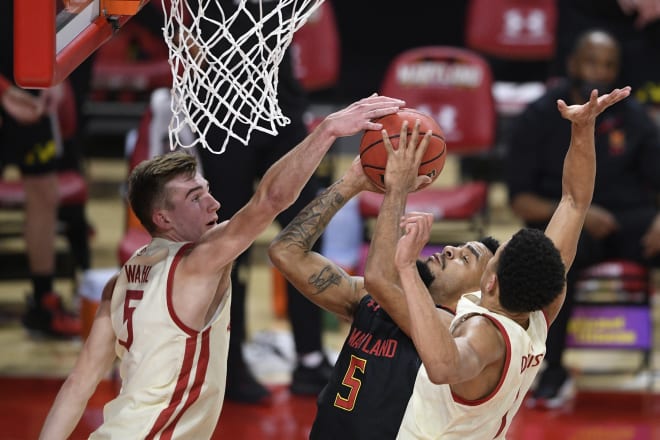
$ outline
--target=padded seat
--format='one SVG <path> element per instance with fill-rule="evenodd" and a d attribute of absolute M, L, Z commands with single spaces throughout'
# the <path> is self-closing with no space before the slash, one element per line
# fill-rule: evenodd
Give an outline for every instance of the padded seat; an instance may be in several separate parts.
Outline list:
<path fill-rule="evenodd" d="M 325 1 L 309 18 L 303 27 L 294 33 L 290 48 L 293 64 L 294 73 L 301 83 L 304 89 L 311 92 L 325 89 L 335 86 L 339 78 L 340 66 L 340 41 L 335 16 L 331 3 Z"/>
<path fill-rule="evenodd" d="M 485 55 L 511 60 L 549 60 L 554 56 L 557 36 L 556 31 L 558 15 L 558 8 L 555 0 L 470 0 L 468 5 L 465 32 L 466 46 Z"/>
<path fill-rule="evenodd" d="M 476 52 L 462 48 L 446 46 L 421 46 L 403 51 L 390 62 L 381 87 L 381 94 L 388 96 L 395 96 L 405 100 L 407 106 L 431 115 L 435 118 L 444 132 L 447 145 L 447 154 L 456 158 L 489 158 L 494 148 L 497 124 L 494 100 L 492 92 L 493 79 L 491 69 L 487 61 Z M 489 183 L 486 179 L 463 176 L 459 176 L 450 186 L 432 186 L 409 195 L 407 209 L 434 213 L 436 223 L 462 227 L 463 233 L 459 230 L 453 231 L 443 244 L 463 242 L 463 238 L 482 238 L 487 220 Z M 383 196 L 375 194 L 361 194 L 361 212 L 364 217 L 376 216 Z"/>
<path fill-rule="evenodd" d="M 59 205 L 82 205 L 88 200 L 88 189 L 87 184 L 83 176 L 76 171 L 70 170 L 58 172 L 59 194 Z M 25 203 L 25 191 L 21 180 L 0 180 L 0 208 L 9 209 L 19 209 L 23 207 Z"/>
<path fill-rule="evenodd" d="M 454 188 L 427 188 L 421 191 L 409 194 L 406 207 L 406 211 L 420 211 L 433 213 L 435 220 L 456 220 L 470 218 L 477 215 L 483 208 L 487 201 L 488 191 L 487 185 L 484 181 L 467 182 L 462 186 Z M 363 218 L 377 217 L 384 197 L 381 193 L 363 192 L 359 198 L 360 212 Z"/>

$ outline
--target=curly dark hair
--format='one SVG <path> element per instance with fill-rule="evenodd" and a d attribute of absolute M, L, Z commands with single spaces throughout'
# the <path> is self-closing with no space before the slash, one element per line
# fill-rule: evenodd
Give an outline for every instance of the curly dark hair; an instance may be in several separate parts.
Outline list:
<path fill-rule="evenodd" d="M 506 247 L 501 252 L 497 269 L 500 291 L 500 302 L 503 307 L 512 312 L 516 313 L 540 310 L 549 305 L 562 291 L 565 285 L 565 268 L 559 252 L 552 241 L 540 230 L 532 228 L 523 228 L 512 236 Z"/>
<path fill-rule="evenodd" d="M 487 249 L 494 255 L 499 247 L 500 246 L 500 242 L 496 239 L 491 236 L 482 237 L 479 241 L 486 246 Z"/>

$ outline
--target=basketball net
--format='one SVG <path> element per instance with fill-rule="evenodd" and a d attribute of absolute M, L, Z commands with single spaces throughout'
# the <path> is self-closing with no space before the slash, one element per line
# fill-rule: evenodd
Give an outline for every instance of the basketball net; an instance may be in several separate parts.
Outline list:
<path fill-rule="evenodd" d="M 165 15 L 164 37 L 169 48 L 169 59 L 173 76 L 172 118 L 169 129 L 170 142 L 173 148 L 178 145 L 188 148 L 201 146 L 216 154 L 222 154 L 231 138 L 236 139 L 247 145 L 254 129 L 274 136 L 278 133 L 278 127 L 285 127 L 291 120 L 282 113 L 278 104 L 277 93 L 279 66 L 296 30 L 300 28 L 324 0 L 171 0 L 171 7 L 167 7 L 167 0 L 163 0 Z M 210 130 L 217 128 L 226 132 L 222 145 L 209 145 L 207 138 Z M 192 143 L 179 134 L 191 130 L 195 135 Z"/>

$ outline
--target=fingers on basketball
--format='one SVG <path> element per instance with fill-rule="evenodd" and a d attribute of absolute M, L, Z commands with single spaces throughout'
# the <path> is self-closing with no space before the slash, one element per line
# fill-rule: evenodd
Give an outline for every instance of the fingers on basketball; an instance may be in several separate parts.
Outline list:
<path fill-rule="evenodd" d="M 396 113 L 384 116 L 374 121 L 382 124 L 382 130 L 386 131 L 393 148 L 398 148 L 402 125 L 404 121 L 408 121 L 408 127 L 407 136 L 411 136 L 416 120 L 420 120 L 419 133 L 426 133 L 429 129 L 432 132 L 422 158 L 418 174 L 428 176 L 431 180 L 421 185 L 419 189 L 426 187 L 438 178 L 444 166 L 446 157 L 446 146 L 444 133 L 434 118 L 428 114 L 409 108 L 405 108 Z M 380 189 L 384 189 L 384 177 L 388 154 L 381 130 L 366 130 L 361 138 L 359 151 L 362 166 L 366 176 Z"/>

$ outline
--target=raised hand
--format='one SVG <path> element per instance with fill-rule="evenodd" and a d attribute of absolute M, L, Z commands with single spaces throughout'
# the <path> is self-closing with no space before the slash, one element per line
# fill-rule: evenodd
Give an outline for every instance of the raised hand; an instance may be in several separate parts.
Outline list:
<path fill-rule="evenodd" d="M 400 134 L 398 148 L 394 149 L 392 144 L 386 131 L 382 131 L 383 141 L 384 145 L 388 154 L 388 158 L 385 171 L 384 182 L 386 188 L 390 188 L 397 187 L 409 192 L 413 192 L 421 186 L 430 183 L 430 177 L 424 175 L 419 176 L 418 171 L 432 134 L 431 130 L 424 134 L 420 141 L 419 131 L 420 121 L 416 120 L 411 136 L 408 139 L 408 121 L 404 121 L 402 125 Z"/>
<path fill-rule="evenodd" d="M 403 229 L 404 233 L 398 242 L 395 254 L 395 264 L 398 269 L 403 268 L 415 264 L 422 250 L 430 238 L 431 227 L 433 223 L 434 218 L 432 214 L 421 212 L 412 212 L 405 215 L 401 218 L 400 227 Z"/>
<path fill-rule="evenodd" d="M 558 108 L 563 118 L 567 119 L 575 124 L 582 125 L 590 124 L 594 122 L 597 116 L 607 108 L 630 95 L 631 89 L 630 85 L 620 89 L 615 89 L 609 93 L 598 97 L 598 91 L 594 89 L 591 93 L 590 99 L 587 103 L 580 105 L 574 105 L 568 106 L 561 98 L 557 102 Z"/>
<path fill-rule="evenodd" d="M 332 136 L 340 137 L 353 135 L 363 130 L 380 130 L 383 125 L 371 120 L 390 114 L 395 113 L 406 103 L 402 100 L 374 94 L 351 104 L 347 107 L 331 114 L 327 116 L 322 123 L 326 126 Z"/>

